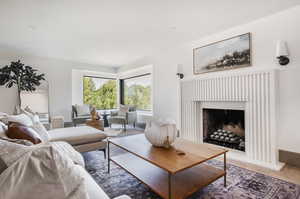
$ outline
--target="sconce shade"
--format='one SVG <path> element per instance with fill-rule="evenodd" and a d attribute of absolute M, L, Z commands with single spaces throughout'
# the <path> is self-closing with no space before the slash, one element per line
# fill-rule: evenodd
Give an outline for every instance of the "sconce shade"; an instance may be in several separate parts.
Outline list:
<path fill-rule="evenodd" d="M 277 43 L 276 56 L 277 58 L 283 56 L 289 56 L 289 55 L 286 43 L 285 41 L 278 41 Z"/>
<path fill-rule="evenodd" d="M 178 64 L 177 67 L 177 74 L 176 75 L 181 79 L 185 78 L 184 77 L 182 64 Z"/>

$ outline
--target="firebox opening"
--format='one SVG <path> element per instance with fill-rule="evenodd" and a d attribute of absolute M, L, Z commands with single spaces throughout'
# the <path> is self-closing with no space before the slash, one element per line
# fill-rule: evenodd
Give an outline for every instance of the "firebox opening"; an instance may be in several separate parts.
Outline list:
<path fill-rule="evenodd" d="M 216 109 L 203 109 L 203 140 L 204 142 L 218 145 L 238 150 L 245 151 L 245 121 L 244 110 Z"/>

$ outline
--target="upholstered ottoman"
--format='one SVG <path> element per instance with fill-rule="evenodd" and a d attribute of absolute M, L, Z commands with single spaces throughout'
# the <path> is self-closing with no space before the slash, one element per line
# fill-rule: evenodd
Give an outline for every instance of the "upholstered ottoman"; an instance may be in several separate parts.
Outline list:
<path fill-rule="evenodd" d="M 107 135 L 102 131 L 92 127 L 86 126 L 80 126 L 78 127 L 61 128 L 57 129 L 49 130 L 48 132 L 50 139 L 48 140 L 53 141 L 63 141 L 67 142 L 73 146 L 76 150 L 80 152 L 84 152 L 98 150 L 102 150 L 105 155 L 107 142 L 106 141 Z"/>

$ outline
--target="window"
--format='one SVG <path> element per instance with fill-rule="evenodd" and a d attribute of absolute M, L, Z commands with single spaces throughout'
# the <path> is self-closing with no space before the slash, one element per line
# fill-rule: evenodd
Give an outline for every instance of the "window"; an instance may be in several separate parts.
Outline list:
<path fill-rule="evenodd" d="M 137 76 L 121 80 L 121 102 L 122 104 L 131 105 L 135 106 L 138 110 L 143 110 L 150 111 L 152 110 L 151 93 L 151 87 L 152 83 L 151 78 L 151 74 L 146 74 L 138 76 Z"/>
<path fill-rule="evenodd" d="M 105 78 L 99 77 L 84 76 L 83 79 L 83 100 L 84 104 L 88 104 L 93 106 L 97 109 L 112 109 L 117 107 L 117 88 L 116 79 Z"/>

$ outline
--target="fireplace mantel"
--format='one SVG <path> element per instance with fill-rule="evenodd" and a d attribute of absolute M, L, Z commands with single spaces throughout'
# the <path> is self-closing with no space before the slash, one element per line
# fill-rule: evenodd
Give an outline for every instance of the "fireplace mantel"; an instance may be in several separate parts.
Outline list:
<path fill-rule="evenodd" d="M 278 170 L 282 167 L 278 160 L 276 123 L 277 115 L 277 95 L 276 91 L 277 83 L 277 73 L 275 69 L 266 71 L 244 72 L 224 75 L 217 77 L 200 77 L 200 78 L 181 81 L 181 137 L 200 143 L 202 142 L 202 114 L 201 110 L 203 105 L 213 104 L 217 102 L 220 104 L 244 104 L 245 108 L 245 122 L 246 150 L 244 154 L 237 154 L 233 150 L 229 157 L 249 162 L 273 169 Z"/>

